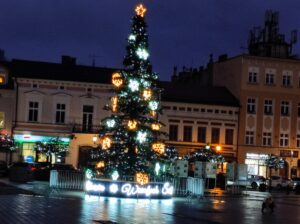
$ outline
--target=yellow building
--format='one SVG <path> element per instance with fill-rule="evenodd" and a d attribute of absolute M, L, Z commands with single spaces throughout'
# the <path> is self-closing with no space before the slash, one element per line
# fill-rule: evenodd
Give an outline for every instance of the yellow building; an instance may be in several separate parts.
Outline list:
<path fill-rule="evenodd" d="M 216 63 L 214 67 L 214 84 L 225 85 L 239 100 L 241 104 L 239 122 L 238 145 L 238 163 L 248 163 L 250 166 L 256 164 L 257 166 L 252 166 L 253 173 L 263 175 L 266 173 L 265 167 L 261 165 L 259 160 L 264 158 L 268 154 L 275 154 L 284 158 L 288 163 L 290 172 L 289 176 L 299 174 L 298 163 L 300 144 L 300 60 L 243 55 Z"/>

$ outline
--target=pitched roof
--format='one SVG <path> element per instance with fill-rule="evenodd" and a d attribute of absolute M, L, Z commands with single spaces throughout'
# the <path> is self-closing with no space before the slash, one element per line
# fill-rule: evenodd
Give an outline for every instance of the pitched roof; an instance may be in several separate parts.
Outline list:
<path fill-rule="evenodd" d="M 41 79 L 55 80 L 64 81 L 87 82 L 92 83 L 96 83 L 111 84 L 111 77 L 112 73 L 118 70 L 118 69 L 87 66 L 71 64 L 42 62 L 22 60 L 13 59 L 12 61 L 8 63 L 8 67 L 10 72 L 10 75 L 14 77 L 24 78 Z"/>
<path fill-rule="evenodd" d="M 239 102 L 230 92 L 227 88 L 223 87 L 205 86 L 187 85 L 178 83 L 166 82 L 160 82 L 160 85 L 163 89 L 161 96 L 162 96 L 162 101 L 176 102 L 191 103 L 196 103 L 214 105 L 230 106 L 239 107 Z"/>

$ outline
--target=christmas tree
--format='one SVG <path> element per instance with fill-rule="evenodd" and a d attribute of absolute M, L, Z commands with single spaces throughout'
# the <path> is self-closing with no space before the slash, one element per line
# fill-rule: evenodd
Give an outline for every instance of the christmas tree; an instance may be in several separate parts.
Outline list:
<path fill-rule="evenodd" d="M 99 166 L 107 177 L 116 172 L 121 176 L 133 176 L 138 174 L 151 175 L 167 172 L 166 164 L 174 152 L 171 148 L 167 150 L 163 142 L 159 140 L 162 133 L 160 129 L 163 124 L 159 121 L 158 116 L 161 112 L 160 101 L 160 90 L 158 87 L 158 75 L 152 72 L 150 61 L 149 63 L 148 36 L 146 28 L 145 16 L 146 8 L 142 5 L 138 5 L 135 10 L 136 13 L 132 20 L 132 29 L 128 39 L 128 43 L 124 60 L 125 70 L 112 74 L 112 83 L 115 89 L 116 95 L 111 98 L 111 103 L 107 108 L 111 111 L 111 115 L 102 120 L 102 125 L 100 133 L 101 147 L 101 155 L 103 160 L 99 162 Z"/>

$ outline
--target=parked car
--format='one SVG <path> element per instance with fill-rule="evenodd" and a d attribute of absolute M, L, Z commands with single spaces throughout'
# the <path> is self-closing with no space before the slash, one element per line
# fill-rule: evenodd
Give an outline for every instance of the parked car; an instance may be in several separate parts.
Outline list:
<path fill-rule="evenodd" d="M 287 178 L 280 176 L 271 176 L 268 180 L 268 185 L 269 187 L 274 188 L 280 189 L 288 187 L 288 186 L 291 187 L 291 180 Z"/>
<path fill-rule="evenodd" d="M 262 176 L 255 175 L 251 175 L 249 179 L 248 178 L 249 182 L 249 183 L 252 188 L 252 189 L 256 189 L 262 184 L 266 184 L 266 179 Z"/>
<path fill-rule="evenodd" d="M 9 179 L 12 181 L 21 182 L 25 182 L 34 180 L 34 176 L 36 171 L 42 167 L 37 163 L 19 162 L 14 162 L 9 168 Z"/>
<path fill-rule="evenodd" d="M 8 173 L 8 167 L 6 162 L 4 161 L 0 161 L 0 176 L 6 176 Z"/>
<path fill-rule="evenodd" d="M 266 184 L 266 179 L 262 176 L 254 175 L 252 175 L 248 177 L 249 178 L 245 180 L 227 181 L 227 186 L 234 185 L 238 185 L 242 187 L 256 189 L 262 184 Z"/>
<path fill-rule="evenodd" d="M 295 177 L 291 179 L 291 183 L 290 185 L 294 191 L 298 185 L 299 187 L 300 185 L 300 177 Z"/>
<path fill-rule="evenodd" d="M 36 180 L 45 181 L 49 181 L 50 179 L 50 174 L 51 170 L 75 171 L 77 171 L 74 167 L 73 165 L 69 164 L 52 164 L 46 163 L 42 162 L 44 163 L 39 163 L 41 167 L 40 169 L 36 170 L 34 176 Z"/>

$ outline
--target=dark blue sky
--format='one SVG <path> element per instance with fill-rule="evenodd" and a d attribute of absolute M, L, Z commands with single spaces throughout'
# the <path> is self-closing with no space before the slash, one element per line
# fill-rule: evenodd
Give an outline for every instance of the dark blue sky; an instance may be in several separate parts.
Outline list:
<path fill-rule="evenodd" d="M 7 58 L 13 58 L 56 62 L 60 62 L 61 55 L 68 55 L 76 57 L 79 64 L 92 65 L 92 59 L 88 56 L 92 54 L 97 55 L 96 66 L 117 67 L 122 67 L 122 61 L 125 53 L 126 39 L 130 31 L 130 27 L 135 5 L 139 2 L 144 3 L 148 9 L 146 16 L 150 41 L 150 58 L 155 72 L 158 72 L 162 80 L 169 80 L 173 70 L 173 65 L 192 67 L 197 67 L 207 63 L 209 54 L 213 53 L 215 60 L 220 54 L 227 53 L 231 56 L 247 52 L 240 47 L 246 47 L 249 29 L 263 24 L 265 10 L 270 9 L 280 11 L 280 31 L 285 34 L 288 40 L 292 29 L 300 30 L 300 0 L 177 0 L 144 0 L 140 1 L 132 0 L 29 0 L 22 1 L 18 0 L 1 0 L 0 9 L 0 48 L 5 50 Z M 296 44 L 294 52 L 300 54 L 300 44 Z"/>

